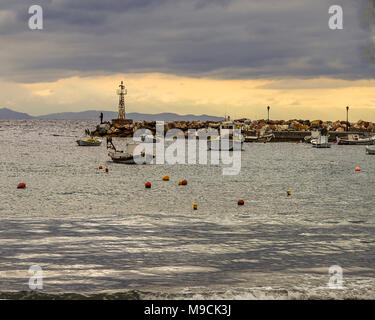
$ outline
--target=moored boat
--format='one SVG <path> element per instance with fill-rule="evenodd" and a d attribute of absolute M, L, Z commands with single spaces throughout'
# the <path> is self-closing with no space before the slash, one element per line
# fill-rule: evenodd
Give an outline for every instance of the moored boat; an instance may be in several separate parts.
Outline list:
<path fill-rule="evenodd" d="M 275 137 L 274 134 L 266 134 L 268 135 L 255 136 L 251 136 L 249 135 L 244 137 L 244 142 L 269 142 Z"/>
<path fill-rule="evenodd" d="M 328 136 L 319 136 L 318 138 L 310 140 L 313 147 L 318 148 L 329 148 L 331 147 L 331 143 L 329 143 Z"/>
<path fill-rule="evenodd" d="M 102 140 L 93 138 L 91 137 L 83 137 L 76 140 L 76 141 L 79 146 L 100 146 L 102 142 Z"/>
<path fill-rule="evenodd" d="M 375 136 L 367 137 L 365 138 L 361 137 L 357 134 L 349 134 L 347 138 L 341 138 L 337 137 L 337 144 L 340 145 L 374 145 L 375 141 Z"/>
<path fill-rule="evenodd" d="M 111 139 L 110 141 L 107 141 L 107 148 L 111 150 L 108 152 L 108 156 L 111 157 L 112 161 L 116 163 L 131 164 L 151 164 L 154 158 L 154 154 L 146 154 L 143 152 L 139 154 L 134 155 L 135 148 L 140 145 L 138 144 L 140 143 L 127 143 L 124 151 L 120 150 L 117 150 L 114 146 Z M 109 143 L 111 146 L 113 147 L 109 147 Z"/>
<path fill-rule="evenodd" d="M 369 154 L 374 155 L 375 153 L 375 146 L 367 146 L 366 149 L 366 153 Z"/>

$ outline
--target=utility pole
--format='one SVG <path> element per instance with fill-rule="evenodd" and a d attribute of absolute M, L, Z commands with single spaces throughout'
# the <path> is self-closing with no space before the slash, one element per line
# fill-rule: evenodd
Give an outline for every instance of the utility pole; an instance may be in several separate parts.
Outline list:
<path fill-rule="evenodd" d="M 349 131 L 349 125 L 348 116 L 349 106 L 347 106 L 346 109 L 346 118 L 347 126 L 346 131 Z"/>
<path fill-rule="evenodd" d="M 270 106 L 267 106 L 268 115 L 268 119 L 267 123 L 269 123 L 270 119 L 269 114 L 270 110 Z"/>

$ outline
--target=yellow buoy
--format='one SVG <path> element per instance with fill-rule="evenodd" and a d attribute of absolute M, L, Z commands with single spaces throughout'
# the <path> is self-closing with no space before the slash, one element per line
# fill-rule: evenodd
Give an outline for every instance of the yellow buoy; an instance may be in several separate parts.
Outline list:
<path fill-rule="evenodd" d="M 168 175 L 164 175 L 162 178 L 163 181 L 169 181 L 169 179 L 170 179 Z"/>
<path fill-rule="evenodd" d="M 183 180 L 179 180 L 179 181 L 178 185 L 182 185 L 183 184 Z"/>
<path fill-rule="evenodd" d="M 197 210 L 198 206 L 198 205 L 195 201 L 193 204 L 193 209 L 196 210 Z"/>
<path fill-rule="evenodd" d="M 290 196 L 291 194 L 291 190 L 287 190 L 287 195 Z"/>

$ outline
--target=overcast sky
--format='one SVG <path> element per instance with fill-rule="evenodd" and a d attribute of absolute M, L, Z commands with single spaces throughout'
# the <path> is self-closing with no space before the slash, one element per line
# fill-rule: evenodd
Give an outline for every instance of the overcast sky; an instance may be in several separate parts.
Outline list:
<path fill-rule="evenodd" d="M 129 111 L 154 113 L 159 112 L 229 114 L 253 118 L 265 116 L 265 107 L 270 104 L 275 118 L 318 118 L 335 119 L 344 118 L 344 109 L 347 104 L 353 109 L 353 117 L 375 119 L 375 62 L 374 48 L 375 0 L 117 0 L 0 0 L 0 106 L 34 114 L 92 109 L 115 110 L 117 101 L 115 90 L 121 78 L 127 84 L 129 93 L 127 102 Z M 44 13 L 44 29 L 32 31 L 28 28 L 28 7 L 34 4 L 42 5 Z M 330 5 L 341 5 L 344 11 L 344 30 L 330 30 L 328 26 Z"/>

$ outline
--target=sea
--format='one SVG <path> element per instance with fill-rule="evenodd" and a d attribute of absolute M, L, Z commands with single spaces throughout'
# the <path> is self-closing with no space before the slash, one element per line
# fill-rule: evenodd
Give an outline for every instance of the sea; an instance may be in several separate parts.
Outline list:
<path fill-rule="evenodd" d="M 237 175 L 223 175 L 224 164 L 178 164 L 128 165 L 111 163 L 105 142 L 99 147 L 79 147 L 74 140 L 83 135 L 85 128 L 94 129 L 97 121 L 0 120 L 0 299 L 26 299 L 39 298 L 62 299 L 247 299 L 375 299 L 375 156 L 367 155 L 364 146 L 333 146 L 329 149 L 316 149 L 305 143 L 245 143 L 241 155 L 241 172 Z M 39 287 L 32 291 L 31 283 L 36 284 L 32 266 L 40 267 Z M 116 138 L 115 146 L 125 145 L 126 139 Z M 177 184 L 182 178 L 189 182 L 185 187 Z M 26 183 L 26 189 L 16 189 L 20 182 Z M 152 183 L 151 189 L 145 189 L 146 180 Z M 171 181 L 161 181 L 167 173 Z M 244 206 L 237 205 L 239 199 L 244 200 Z M 198 210 L 193 210 L 194 201 L 198 204 Z"/>

